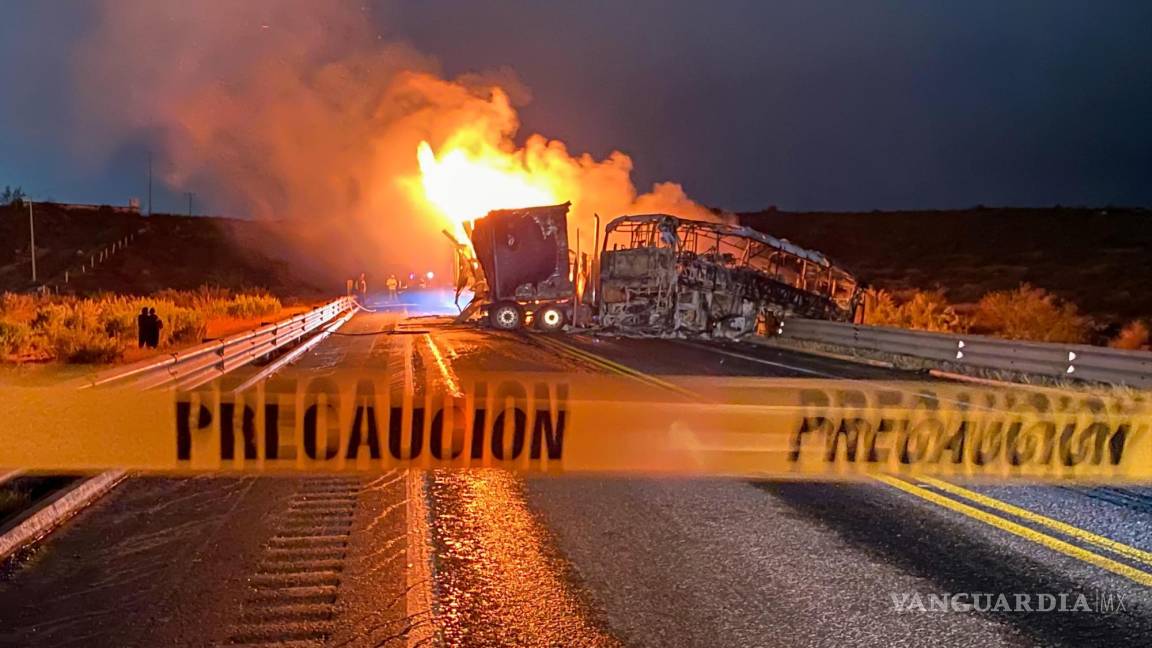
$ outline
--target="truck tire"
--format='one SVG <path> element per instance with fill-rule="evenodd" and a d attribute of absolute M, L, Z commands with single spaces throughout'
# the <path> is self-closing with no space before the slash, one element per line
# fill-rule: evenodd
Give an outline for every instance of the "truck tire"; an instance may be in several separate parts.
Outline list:
<path fill-rule="evenodd" d="M 545 332 L 557 332 L 563 329 L 567 319 L 564 311 L 561 306 L 554 304 L 545 304 L 535 311 L 534 320 L 535 327 L 539 330 Z"/>
<path fill-rule="evenodd" d="M 499 330 L 515 330 L 521 327 L 524 321 L 524 313 L 521 307 L 517 303 L 509 301 L 505 301 L 494 304 L 489 307 L 489 321 L 492 327 Z"/>

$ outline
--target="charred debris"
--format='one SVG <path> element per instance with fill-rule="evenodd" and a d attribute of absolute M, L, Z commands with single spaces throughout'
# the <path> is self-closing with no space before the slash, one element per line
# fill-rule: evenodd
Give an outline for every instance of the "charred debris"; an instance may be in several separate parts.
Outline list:
<path fill-rule="evenodd" d="M 461 321 L 483 312 L 488 325 L 505 331 L 529 327 L 555 332 L 569 326 L 588 331 L 633 336 L 720 338 L 736 339 L 753 333 L 771 333 L 785 316 L 845 321 L 853 320 L 861 302 L 861 287 L 853 275 L 821 254 L 747 227 L 684 219 L 664 214 L 625 215 L 613 220 L 604 228 L 604 240 L 595 239 L 591 254 L 570 249 L 567 223 L 569 204 L 493 211 L 471 225 L 471 251 L 462 247 L 458 287 L 472 285 L 476 297 L 461 315 Z"/>

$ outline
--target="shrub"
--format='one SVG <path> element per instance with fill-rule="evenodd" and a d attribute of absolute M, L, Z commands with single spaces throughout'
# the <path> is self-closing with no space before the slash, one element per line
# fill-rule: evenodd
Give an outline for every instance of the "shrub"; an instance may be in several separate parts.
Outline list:
<path fill-rule="evenodd" d="M 1046 291 L 1025 283 L 1014 290 L 988 293 L 978 302 L 973 319 L 973 329 L 1005 338 L 1051 342 L 1082 343 L 1088 335 L 1090 321 L 1080 315 L 1075 305 L 1061 301 Z"/>
<path fill-rule="evenodd" d="M 65 319 L 69 316 L 70 310 L 68 305 L 60 303 L 43 303 L 37 307 L 30 325 L 35 329 L 39 329 L 44 330 L 64 326 Z"/>
<path fill-rule="evenodd" d="M 25 323 L 4 320 L 0 320 L 0 355 L 15 355 L 28 352 L 31 341 L 31 328 Z"/>
<path fill-rule="evenodd" d="M 139 313 L 139 309 L 132 310 L 117 308 L 116 309 L 108 308 L 102 317 L 103 323 L 103 329 L 106 335 L 113 337 L 129 340 L 135 338 L 137 325 L 136 318 Z"/>
<path fill-rule="evenodd" d="M 250 319 L 278 314 L 282 307 L 280 301 L 275 297 L 265 294 L 257 295 L 236 295 L 225 307 L 225 314 L 230 317 L 241 319 Z"/>
<path fill-rule="evenodd" d="M 967 330 L 967 324 L 947 301 L 941 291 L 917 291 L 908 299 L 898 304 L 889 292 L 869 290 L 865 296 L 865 324 L 889 326 L 940 332 L 962 332 Z"/>
<path fill-rule="evenodd" d="M 1114 339 L 1109 342 L 1109 346 L 1114 348 L 1128 350 L 1136 350 L 1145 349 L 1149 347 L 1150 331 L 1148 325 L 1144 322 L 1140 320 L 1134 320 L 1123 327 Z"/>
<path fill-rule="evenodd" d="M 901 319 L 898 307 L 890 292 L 882 289 L 867 289 L 864 294 L 864 323 L 869 325 L 888 326 L 898 326 Z"/>
<path fill-rule="evenodd" d="M 35 315 L 39 301 L 36 296 L 16 293 L 3 293 L 0 297 L 0 317 L 15 322 L 30 323 Z"/>
<path fill-rule="evenodd" d="M 202 285 L 196 291 L 185 291 L 165 289 L 152 294 L 153 300 L 170 302 L 176 306 L 184 308 L 194 308 L 207 311 L 219 306 L 220 303 L 228 301 L 231 297 L 231 291 L 226 288 L 220 288 L 206 285 Z"/>
<path fill-rule="evenodd" d="M 917 291 L 910 300 L 904 303 L 901 307 L 907 322 L 908 328 L 941 332 L 961 332 L 967 329 L 967 325 L 948 302 L 940 291 Z"/>
<path fill-rule="evenodd" d="M 98 330 L 103 328 L 103 319 L 105 308 L 97 301 L 85 299 L 72 302 L 64 319 L 64 325 L 72 329 L 79 329 Z"/>
<path fill-rule="evenodd" d="M 199 343 L 206 334 L 207 322 L 205 315 L 201 311 L 164 305 L 157 307 L 157 314 L 165 324 L 161 332 L 161 345 L 191 343 Z"/>
<path fill-rule="evenodd" d="M 213 317 L 248 319 L 277 315 L 282 308 L 280 300 L 267 294 L 235 295 L 224 289 L 203 287 L 197 291 L 163 291 L 149 298 L 103 294 L 83 299 L 72 297 L 23 295 L 8 293 L 0 295 L 0 355 L 34 355 L 40 358 L 78 363 L 91 362 L 112 362 L 120 358 L 127 347 L 136 345 L 137 337 L 137 317 L 143 307 L 155 308 L 162 322 L 160 346 L 199 343 L 207 333 L 207 321 Z"/>
<path fill-rule="evenodd" d="M 65 329 L 56 333 L 52 339 L 54 356 L 58 359 L 70 363 L 111 363 L 119 359 L 123 355 L 124 345 L 116 338 L 109 337 L 101 332 L 84 329 Z"/>

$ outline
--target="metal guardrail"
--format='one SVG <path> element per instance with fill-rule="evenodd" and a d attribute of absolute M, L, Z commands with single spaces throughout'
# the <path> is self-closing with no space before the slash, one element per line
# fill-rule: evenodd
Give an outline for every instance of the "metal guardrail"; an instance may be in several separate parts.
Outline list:
<path fill-rule="evenodd" d="M 906 355 L 958 365 L 1142 387 L 1152 387 L 1152 352 L 1129 351 L 1075 344 L 1045 343 L 1006 340 L 976 335 L 928 332 L 886 327 L 861 325 L 806 319 L 788 319 L 783 322 L 777 332 L 783 337 Z"/>
<path fill-rule="evenodd" d="M 352 298 L 344 297 L 308 312 L 262 327 L 137 363 L 88 376 L 68 383 L 79 390 L 103 385 L 132 386 L 143 388 L 174 385 L 181 388 L 193 388 L 266 354 L 298 340 L 317 329 L 325 327 L 296 350 L 251 378 L 246 384 L 265 377 L 294 357 L 313 347 L 351 318 L 357 306 Z M 87 479 L 57 499 L 52 501 L 0 536 L 0 561 L 17 550 L 42 538 L 80 510 L 111 490 L 127 476 L 124 471 L 108 471 Z M 22 471 L 0 472 L 0 483 L 20 475 Z"/>
<path fill-rule="evenodd" d="M 186 389 L 194 388 L 297 340 L 332 321 L 355 306 L 353 298 L 344 297 L 305 313 L 249 331 L 233 335 L 174 352 L 158 358 L 152 358 L 130 365 L 113 369 L 76 380 L 77 389 L 99 386 L 132 386 L 144 389 L 162 386 L 175 386 Z"/>

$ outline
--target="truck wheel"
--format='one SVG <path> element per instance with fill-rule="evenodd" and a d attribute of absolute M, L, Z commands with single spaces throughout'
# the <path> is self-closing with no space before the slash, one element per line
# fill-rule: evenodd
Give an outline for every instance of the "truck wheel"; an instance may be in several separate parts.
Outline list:
<path fill-rule="evenodd" d="M 566 316 L 564 311 L 559 305 L 549 304 L 541 307 L 535 312 L 534 321 L 536 328 L 545 332 L 556 332 L 561 330 L 566 323 Z"/>
<path fill-rule="evenodd" d="M 517 303 L 505 301 L 492 305 L 489 309 L 489 322 L 493 328 L 501 330 L 515 330 L 521 327 L 524 320 L 524 315 L 523 311 Z"/>

